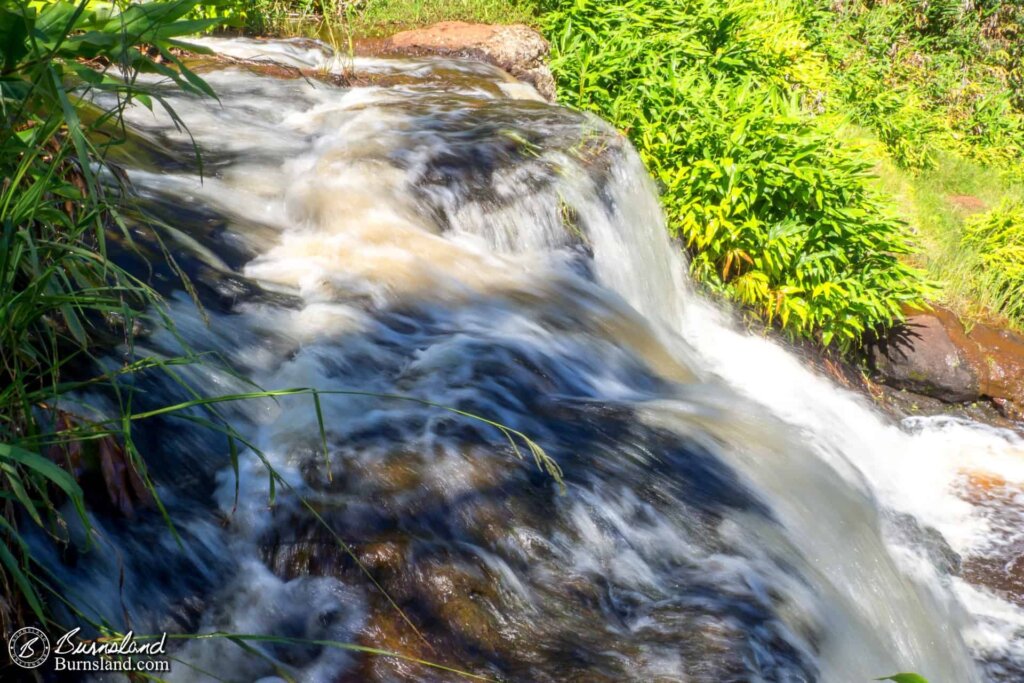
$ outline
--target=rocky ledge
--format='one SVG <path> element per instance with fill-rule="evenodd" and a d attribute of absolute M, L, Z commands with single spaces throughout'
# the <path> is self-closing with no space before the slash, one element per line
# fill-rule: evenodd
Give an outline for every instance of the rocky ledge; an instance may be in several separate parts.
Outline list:
<path fill-rule="evenodd" d="M 381 53 L 411 56 L 437 55 L 473 59 L 492 64 L 508 72 L 516 78 L 534 86 L 541 96 L 550 101 L 555 100 L 555 82 L 546 60 L 550 50 L 548 42 L 536 31 L 522 24 L 505 25 L 474 24 L 462 22 L 442 22 L 427 27 L 398 33 L 382 42 L 379 49 Z"/>

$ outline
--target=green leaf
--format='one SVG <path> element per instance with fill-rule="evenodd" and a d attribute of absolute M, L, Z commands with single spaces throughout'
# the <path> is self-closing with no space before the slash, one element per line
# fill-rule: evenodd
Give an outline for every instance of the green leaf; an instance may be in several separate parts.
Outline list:
<path fill-rule="evenodd" d="M 920 675 L 915 673 L 899 673 L 888 676 L 874 679 L 878 681 L 892 681 L 895 683 L 929 683 L 927 679 Z"/>
<path fill-rule="evenodd" d="M 0 538 L 0 562 L 6 569 L 20 589 L 20 596 L 26 600 L 35 615 L 40 622 L 45 622 L 45 614 L 37 592 L 34 586 L 24 571 L 5 541 Z M 0 525 L 6 532 L 8 537 L 14 539 L 22 548 L 23 553 L 27 551 L 19 534 L 4 517 L 0 516 Z"/>
<path fill-rule="evenodd" d="M 81 489 L 68 472 L 62 469 L 51 461 L 40 455 L 10 444 L 0 443 L 0 458 L 21 464 L 35 471 L 55 484 L 72 497 L 80 497 L 82 493 Z"/>
<path fill-rule="evenodd" d="M 71 475 L 46 458 L 40 455 L 10 444 L 0 443 L 0 459 L 4 459 L 24 466 L 56 485 L 66 493 L 71 500 L 81 518 L 87 521 L 87 515 L 84 507 L 82 490 Z"/>
<path fill-rule="evenodd" d="M 9 7 L 0 8 L 0 55 L 2 59 L 0 66 L 5 73 L 14 68 L 18 61 L 28 54 L 29 50 L 27 39 L 29 27 L 33 22 L 29 15 L 23 8 L 21 13 L 12 11 Z"/>

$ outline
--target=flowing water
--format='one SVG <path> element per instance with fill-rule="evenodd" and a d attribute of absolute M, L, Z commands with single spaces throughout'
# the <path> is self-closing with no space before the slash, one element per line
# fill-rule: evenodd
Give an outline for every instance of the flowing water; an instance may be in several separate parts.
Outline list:
<path fill-rule="evenodd" d="M 217 409 L 253 447 L 239 447 L 237 479 L 225 436 L 175 415 L 147 420 L 134 430 L 183 541 L 179 546 L 158 514 L 95 516 L 97 547 L 50 563 L 95 617 L 138 631 L 227 632 L 358 643 L 497 679 L 529 681 L 865 681 L 900 671 L 919 671 L 934 683 L 1023 680 L 1024 617 L 1010 580 L 968 580 L 975 576 L 1020 576 L 1003 563 L 1020 551 L 1024 442 L 1012 434 L 953 418 L 920 418 L 893 425 L 778 346 L 743 331 L 689 286 L 680 248 L 669 241 L 652 182 L 630 144 L 600 120 L 538 101 L 530 89 L 483 64 L 440 60 L 347 59 L 311 42 L 209 41 L 222 54 L 317 70 L 324 78 L 295 77 L 284 70 L 221 65 L 204 73 L 220 102 L 166 93 L 190 131 L 177 130 L 166 113 L 130 110 L 133 138 L 120 157 L 142 206 L 171 225 L 168 247 L 196 283 L 208 321 L 165 269 L 155 271 L 179 330 L 142 335 L 136 356 L 174 356 L 186 344 L 211 360 L 202 366 L 145 374 L 130 387 L 136 411 L 185 401 L 184 382 L 212 395 L 307 387 L 413 397 L 432 404 L 351 393 L 321 396 L 326 459 L 314 400 L 307 394 L 220 404 Z M 224 639 L 182 641 L 171 679 L 343 681 L 460 680 L 460 676 L 409 661 L 313 645 L 251 644 L 262 656 Z M 566 490 L 523 449 L 521 461 L 499 428 L 437 406 L 482 416 L 528 435 L 561 466 Z M 272 495 L 263 458 L 283 477 Z M 190 134 L 203 153 L 203 176 L 196 169 Z M 356 73 L 358 87 L 327 76 Z M 85 397 L 103 411 L 103 396 Z"/>

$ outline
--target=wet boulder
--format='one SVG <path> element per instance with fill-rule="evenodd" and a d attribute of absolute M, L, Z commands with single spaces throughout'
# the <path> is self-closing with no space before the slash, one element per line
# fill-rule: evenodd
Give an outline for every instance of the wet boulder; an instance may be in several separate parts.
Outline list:
<path fill-rule="evenodd" d="M 921 556 L 925 558 L 945 575 L 957 576 L 961 574 L 963 558 L 952 547 L 943 535 L 936 529 L 923 523 L 912 515 L 893 512 L 889 514 L 887 533 L 901 546 L 912 548 Z"/>
<path fill-rule="evenodd" d="M 897 326 L 868 346 L 870 361 L 878 379 L 888 384 L 953 403 L 989 398 L 1007 415 L 1019 419 L 1024 405 L 1024 338 L 1010 331 L 979 323 L 968 330 L 954 313 L 944 309 L 936 308 L 928 312 L 913 311 L 902 325 Z"/>
<path fill-rule="evenodd" d="M 555 100 L 555 82 L 546 61 L 550 48 L 548 42 L 536 31 L 522 24 L 508 25 L 477 24 L 462 22 L 442 22 L 423 28 L 401 32 L 384 41 L 383 52 L 414 56 L 434 55 L 474 59 L 495 65 L 520 80 L 533 85 L 541 96 L 550 101 Z"/>
<path fill-rule="evenodd" d="M 968 339 L 977 345 L 977 363 L 981 369 L 982 383 L 981 391 L 983 395 L 991 398 L 1004 414 L 1011 419 L 1024 421 L 1024 337 L 1009 330 L 996 328 L 986 325 L 977 325 L 969 332 Z"/>
<path fill-rule="evenodd" d="M 871 346 L 871 361 L 881 380 L 907 390 L 953 402 L 971 401 L 980 397 L 981 377 L 977 368 L 972 364 L 964 347 L 965 336 L 959 323 L 949 312 L 937 311 L 912 315 Z"/>

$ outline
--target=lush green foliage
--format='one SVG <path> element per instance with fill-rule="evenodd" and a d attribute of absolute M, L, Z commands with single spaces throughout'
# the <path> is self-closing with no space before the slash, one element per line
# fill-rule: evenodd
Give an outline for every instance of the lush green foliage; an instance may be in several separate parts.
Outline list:
<path fill-rule="evenodd" d="M 1017 1 L 991 0 L 969 3 L 947 0 L 926 3 L 904 0 L 886 3 L 805 1 L 807 24 L 813 46 L 825 53 L 832 68 L 832 86 L 822 108 L 856 124 L 848 133 L 876 138 L 884 144 L 876 157 L 884 180 L 883 189 L 896 197 L 900 209 L 924 247 L 919 262 L 933 278 L 943 283 L 942 303 L 973 320 L 1002 314 L 998 283 L 979 265 L 976 250 L 966 248 L 965 223 L 975 213 L 1024 196 L 1024 97 L 1021 62 L 1024 51 L 1024 4 Z M 1019 317 L 1009 316 L 1010 324 L 1021 325 Z"/>
<path fill-rule="evenodd" d="M 380 37 L 441 21 L 460 21 L 486 23 L 536 23 L 536 0 L 230 0 L 226 3 L 199 4 L 196 16 L 221 18 L 260 34 L 301 34 L 318 36 L 336 44 L 343 43 L 351 38 Z"/>
<path fill-rule="evenodd" d="M 895 162 L 915 171 L 935 166 L 934 150 L 946 150 L 1015 172 L 1024 155 L 1024 122 L 1021 71 L 1023 5 L 1013 0 L 985 0 L 975 3 L 947 0 L 924 2 L 902 0 L 886 3 L 855 1 L 835 3 L 818 0 L 806 0 L 816 11 L 808 13 L 810 30 L 816 47 L 825 53 L 834 67 L 835 83 L 833 108 L 874 131 L 888 148 Z"/>
<path fill-rule="evenodd" d="M 974 256 L 979 275 L 978 281 L 981 287 L 975 295 L 993 310 L 1009 318 L 1019 326 L 1024 326 L 1024 201 L 1006 201 L 992 211 L 972 217 L 968 222 L 963 236 L 963 248 Z"/>
<path fill-rule="evenodd" d="M 365 0 L 354 4 L 347 17 L 353 33 L 358 36 L 380 36 L 441 21 L 459 21 L 489 23 L 535 23 L 534 0 Z"/>
<path fill-rule="evenodd" d="M 994 298 L 984 294 L 989 284 L 981 280 L 985 273 L 978 267 L 976 255 L 972 250 L 965 249 L 963 237 L 967 222 L 974 216 L 998 205 L 1003 201 L 1024 200 L 1024 187 L 1010 181 L 1006 173 L 997 168 L 985 166 L 975 161 L 947 151 L 935 150 L 933 167 L 915 172 L 899 167 L 887 153 L 883 145 L 876 141 L 867 145 L 877 160 L 875 170 L 879 175 L 878 188 L 894 198 L 897 210 L 908 223 L 921 247 L 921 252 L 912 257 L 914 262 L 924 268 L 931 279 L 942 283 L 941 295 L 937 302 L 951 309 L 967 321 L 1002 322 L 993 320 L 994 313 L 989 304 Z M 868 132 L 853 127 L 846 132 L 849 137 L 870 136 Z"/>
<path fill-rule="evenodd" d="M 291 26 L 305 22 L 330 27 L 335 25 L 347 11 L 352 9 L 353 3 L 342 0 L 226 0 L 219 2 L 203 2 L 196 4 L 192 15 L 197 18 L 219 19 L 226 25 L 241 27 L 259 34 L 282 34 L 287 32 Z"/>
<path fill-rule="evenodd" d="M 898 319 L 902 303 L 918 301 L 929 290 L 921 275 L 898 258 L 910 251 L 903 225 L 892 217 L 868 185 L 868 166 L 811 115 L 829 78 L 822 58 L 809 48 L 802 35 L 803 17 L 788 4 L 706 0 L 613 0 L 549 3 L 545 24 L 554 49 L 553 65 L 564 102 L 601 114 L 628 135 L 661 185 L 670 227 L 690 247 L 694 275 L 711 289 L 741 302 L 787 331 L 849 348 L 867 330 Z"/>

